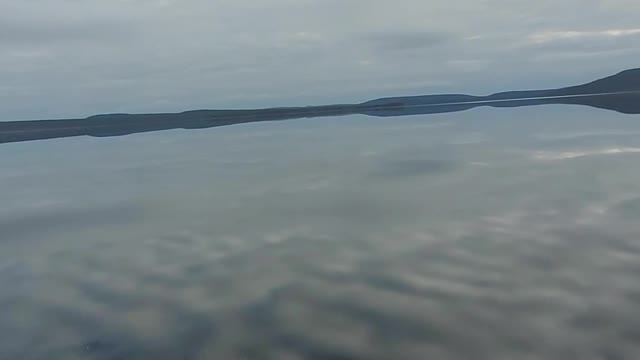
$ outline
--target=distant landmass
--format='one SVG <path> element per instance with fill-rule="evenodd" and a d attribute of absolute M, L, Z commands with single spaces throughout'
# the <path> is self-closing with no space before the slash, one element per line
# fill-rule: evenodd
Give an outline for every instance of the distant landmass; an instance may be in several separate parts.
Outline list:
<path fill-rule="evenodd" d="M 439 113 L 461 111 L 481 106 L 504 107 L 513 107 L 552 104 L 569 104 L 590 106 L 630 114 L 640 114 L 640 68 L 621 71 L 620 73 L 582 85 L 554 89 L 542 90 L 516 91 L 501 92 L 486 96 L 473 96 L 461 94 L 429 95 L 405 97 L 383 98 L 366 102 L 361 105 L 376 106 L 363 112 L 368 115 L 377 116 L 395 116 Z"/>
<path fill-rule="evenodd" d="M 640 68 L 623 71 L 617 74 L 582 85 L 546 90 L 512 91 L 496 93 L 488 96 L 476 96 L 461 94 L 446 94 L 381 98 L 357 104 L 346 104 L 299 107 L 286 107 L 244 110 L 196 110 L 177 113 L 137 114 L 109 114 L 97 115 L 82 119 L 40 120 L 0 122 L 0 143 L 6 143 L 81 136 L 106 137 L 173 129 L 199 129 L 247 123 L 360 114 L 385 117 L 433 114 L 462 111 L 481 106 L 504 107 L 515 107 L 553 104 L 582 105 L 615 111 L 627 114 L 640 114 Z"/>

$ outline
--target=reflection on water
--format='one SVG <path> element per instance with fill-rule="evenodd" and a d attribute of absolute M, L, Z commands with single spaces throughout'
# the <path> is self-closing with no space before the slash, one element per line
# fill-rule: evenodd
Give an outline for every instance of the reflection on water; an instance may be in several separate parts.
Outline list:
<path fill-rule="evenodd" d="M 640 139 L 624 135 L 639 130 L 635 117 L 584 108 L 549 108 L 486 109 L 427 118 L 406 118 L 396 121 L 348 117 L 317 122 L 251 125 L 198 132 L 168 132 L 107 139 L 85 138 L 3 145 L 0 158 L 3 205 L 0 212 L 0 359 L 509 359 L 633 359 L 640 353 L 640 284 L 639 201 L 640 166 Z"/>

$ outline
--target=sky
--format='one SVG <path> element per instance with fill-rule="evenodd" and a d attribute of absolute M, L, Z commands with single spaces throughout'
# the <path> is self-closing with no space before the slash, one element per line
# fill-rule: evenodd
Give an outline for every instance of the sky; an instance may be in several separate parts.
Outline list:
<path fill-rule="evenodd" d="M 242 108 L 363 101 L 385 96 L 458 92 L 478 94 L 507 90 L 573 85 L 635 67 L 640 50 L 639 2 L 635 0 L 459 0 L 455 2 L 428 0 L 273 0 L 251 1 L 223 0 L 23 0 L 0 0 L 0 120 L 47 119 L 66 117 L 83 117 L 98 113 L 179 111 L 198 108 Z"/>

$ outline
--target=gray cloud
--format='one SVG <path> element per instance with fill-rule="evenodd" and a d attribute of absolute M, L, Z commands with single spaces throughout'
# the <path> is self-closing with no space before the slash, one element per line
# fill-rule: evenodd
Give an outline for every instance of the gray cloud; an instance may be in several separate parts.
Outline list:
<path fill-rule="evenodd" d="M 56 46 L 82 46 L 83 42 L 101 44 L 106 41 L 113 42 L 125 42 L 131 39 L 134 30 L 129 23 L 117 19 L 111 22 L 95 21 L 89 19 L 81 21 L 65 22 L 54 22 L 44 19 L 40 20 L 26 21 L 14 18 L 0 18 L 0 44 L 6 48 L 25 49 L 35 46 L 50 48 Z M 69 52 L 74 50 L 70 47 Z"/>
<path fill-rule="evenodd" d="M 364 37 L 364 41 L 372 44 L 376 51 L 384 52 L 397 51 L 418 50 L 432 48 L 453 41 L 453 35 L 437 32 L 390 31 L 392 32 L 377 32 Z"/>
<path fill-rule="evenodd" d="M 634 198 L 627 200 L 623 201 L 615 205 L 612 209 L 614 213 L 626 219 L 637 219 L 640 215 L 640 198 Z"/>
<path fill-rule="evenodd" d="M 468 1 L 454 5 L 427 1 L 405 0 L 398 4 L 381 1 L 303 1 L 271 0 L 256 4 L 228 1 L 144 1 L 84 2 L 45 0 L 22 2 L 3 0 L 0 24 L 0 100 L 3 104 L 2 120 L 90 115 L 99 112 L 119 112 L 174 111 L 197 107 L 245 107 L 330 102 L 334 99 L 365 100 L 384 89 L 400 93 L 456 91 L 499 91 L 516 85 L 535 87 L 593 79 L 634 65 L 638 54 L 631 46 L 632 36 L 614 39 L 590 36 L 582 38 L 579 44 L 531 44 L 530 40 L 538 34 L 580 31 L 587 33 L 636 28 L 637 4 L 622 0 L 584 2 L 571 0 L 560 3 L 550 0 L 540 2 Z M 584 15 L 574 20 L 563 15 L 579 7 Z M 604 66 L 601 57 L 586 56 L 605 51 L 609 59 Z M 579 79 L 565 70 L 570 67 L 584 76 Z"/>
<path fill-rule="evenodd" d="M 409 159 L 407 160 L 399 160 L 386 162 L 381 165 L 379 169 L 375 170 L 372 174 L 374 176 L 396 178 L 410 177 L 448 173 L 456 168 L 456 164 L 450 161 L 434 159 Z"/>

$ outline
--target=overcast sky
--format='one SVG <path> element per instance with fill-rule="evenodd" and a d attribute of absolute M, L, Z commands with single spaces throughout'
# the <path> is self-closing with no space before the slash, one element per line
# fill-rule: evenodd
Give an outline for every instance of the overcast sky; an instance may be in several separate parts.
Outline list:
<path fill-rule="evenodd" d="M 395 0 L 250 0 L 0 0 L 0 120 L 89 116 L 94 113 L 172 111 L 196 108 L 235 108 L 359 101 L 383 96 L 454 92 L 480 93 L 525 88 L 571 85 L 638 66 L 640 51 L 640 2 L 636 0 Z"/>

